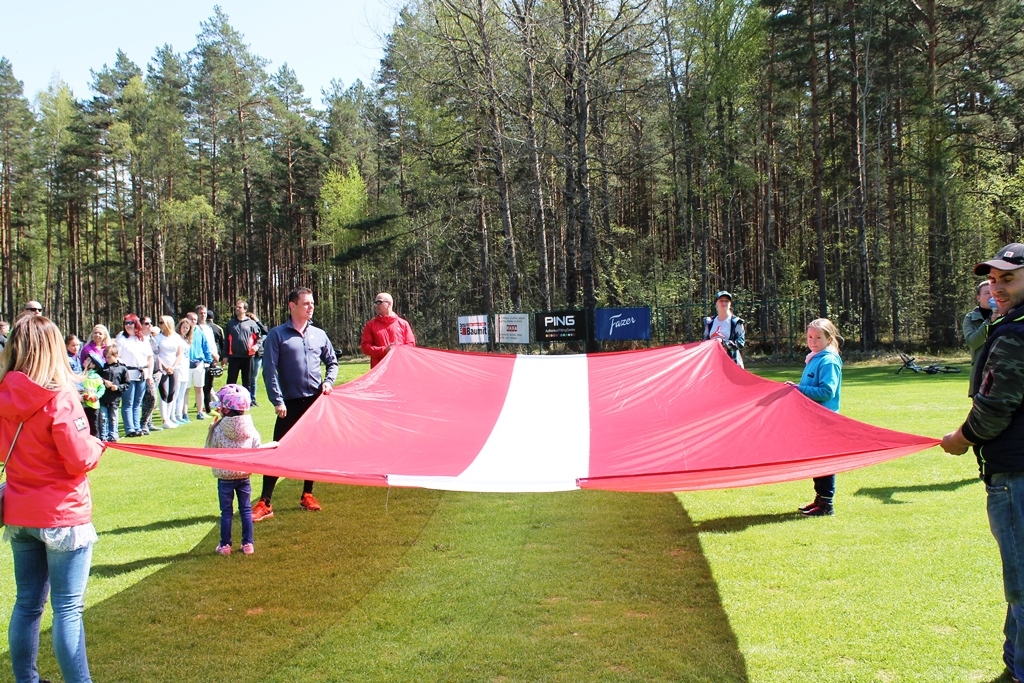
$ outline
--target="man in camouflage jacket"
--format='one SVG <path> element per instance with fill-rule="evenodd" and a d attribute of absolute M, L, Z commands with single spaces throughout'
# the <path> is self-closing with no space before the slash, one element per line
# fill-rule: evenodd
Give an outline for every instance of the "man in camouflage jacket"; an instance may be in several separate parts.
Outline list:
<path fill-rule="evenodd" d="M 1005 637 L 1003 659 L 1014 682 L 1024 680 L 1024 244 L 1013 243 L 1002 248 L 992 260 L 976 265 L 974 273 L 989 276 L 991 294 L 998 306 L 988 330 L 988 337 L 973 368 L 971 383 L 973 406 L 963 426 L 943 437 L 942 448 L 949 453 L 960 456 L 972 446 L 987 490 L 987 509 L 991 530 L 999 548 L 1002 565 L 1005 598 L 1008 604 L 1004 628 Z"/>

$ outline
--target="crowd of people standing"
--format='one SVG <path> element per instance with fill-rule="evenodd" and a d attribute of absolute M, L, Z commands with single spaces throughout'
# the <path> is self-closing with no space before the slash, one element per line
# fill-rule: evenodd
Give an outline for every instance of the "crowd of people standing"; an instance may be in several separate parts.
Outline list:
<path fill-rule="evenodd" d="M 235 314 L 224 328 L 216 323 L 214 313 L 202 304 L 177 321 L 167 314 L 156 318 L 129 313 L 123 316 L 118 330 L 113 334 L 106 324 L 96 323 L 86 341 L 71 333 L 63 337 L 69 364 L 74 375 L 86 375 L 86 380 L 77 386 L 88 416 L 90 433 L 107 441 L 116 441 L 123 436 L 132 438 L 189 423 L 188 392 L 193 389 L 196 418 L 203 421 L 210 414 L 214 380 L 227 369 L 229 384 L 241 377 L 242 383 L 255 398 L 259 370 L 262 365 L 262 344 L 269 330 L 248 308 L 247 301 L 235 301 Z M 43 316 L 42 304 L 35 300 L 26 302 L 22 315 Z M 10 330 L 10 322 L 0 320 L 0 352 L 5 347 Z M 159 422 L 153 422 L 158 410 Z"/>

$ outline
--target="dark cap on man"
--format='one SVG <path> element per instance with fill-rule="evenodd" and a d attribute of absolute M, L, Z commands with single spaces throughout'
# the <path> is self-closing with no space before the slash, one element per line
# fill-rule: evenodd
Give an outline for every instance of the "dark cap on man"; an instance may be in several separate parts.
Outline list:
<path fill-rule="evenodd" d="M 717 292 L 715 299 L 716 301 L 720 298 L 725 297 L 732 301 L 733 298 L 730 292 L 723 290 Z"/>
<path fill-rule="evenodd" d="M 1011 243 L 1000 249 L 993 258 L 985 262 L 978 264 L 973 268 L 976 275 L 988 275 L 991 268 L 1007 271 L 1019 269 L 1024 267 L 1024 244 L 1016 243 Z"/>

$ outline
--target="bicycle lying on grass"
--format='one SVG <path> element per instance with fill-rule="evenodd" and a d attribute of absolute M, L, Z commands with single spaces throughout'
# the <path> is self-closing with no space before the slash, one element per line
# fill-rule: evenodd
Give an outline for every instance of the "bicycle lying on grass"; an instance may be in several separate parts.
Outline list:
<path fill-rule="evenodd" d="M 941 373 L 961 373 L 961 367 L 945 365 L 933 364 L 923 367 L 917 364 L 915 358 L 898 351 L 897 352 L 903 362 L 902 366 L 898 368 L 895 374 L 899 374 L 902 370 L 907 369 L 911 370 L 916 373 L 923 372 L 930 375 Z"/>

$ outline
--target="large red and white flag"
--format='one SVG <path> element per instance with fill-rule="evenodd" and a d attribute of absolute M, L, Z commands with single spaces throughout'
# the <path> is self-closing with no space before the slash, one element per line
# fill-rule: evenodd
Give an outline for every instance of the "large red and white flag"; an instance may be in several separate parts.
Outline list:
<path fill-rule="evenodd" d="M 118 443 L 114 448 L 160 458 L 301 479 L 364 485 L 407 486 L 466 491 L 519 492 L 557 491 L 585 488 L 630 491 L 669 491 L 746 486 L 826 475 L 870 465 L 938 445 L 938 439 L 893 431 L 858 422 L 823 408 L 790 386 L 758 377 L 734 365 L 717 342 L 593 355 L 517 356 L 440 351 L 408 346 L 395 347 L 374 370 L 320 398 L 277 445 L 266 449 L 206 449 Z"/>

